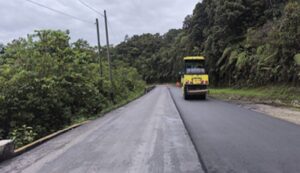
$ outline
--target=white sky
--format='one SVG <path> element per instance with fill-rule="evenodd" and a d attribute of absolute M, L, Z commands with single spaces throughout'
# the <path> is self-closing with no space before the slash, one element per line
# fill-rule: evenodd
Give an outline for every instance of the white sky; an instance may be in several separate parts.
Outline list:
<path fill-rule="evenodd" d="M 92 45 L 96 45 L 96 39 L 95 18 L 98 17 L 100 21 L 101 29 L 101 42 L 104 43 L 104 21 L 101 16 L 87 8 L 77 0 L 31 0 L 69 14 L 90 22 L 90 23 L 81 22 L 30 3 L 25 0 L 0 0 L 0 14 L 1 18 L 0 23 L 0 43 L 6 43 L 11 41 L 16 38 L 24 37 L 29 33 L 33 33 L 34 30 L 45 29 L 59 29 L 63 30 L 70 29 L 72 41 L 82 38 L 89 41 Z M 124 40 L 125 35 L 127 34 L 131 36 L 135 34 L 150 33 L 160 33 L 162 34 L 173 28 L 181 28 L 184 18 L 189 14 L 191 14 L 196 4 L 200 0 L 81 0 L 101 12 L 105 9 L 107 10 L 110 30 L 110 39 L 111 43 L 116 44 Z"/>

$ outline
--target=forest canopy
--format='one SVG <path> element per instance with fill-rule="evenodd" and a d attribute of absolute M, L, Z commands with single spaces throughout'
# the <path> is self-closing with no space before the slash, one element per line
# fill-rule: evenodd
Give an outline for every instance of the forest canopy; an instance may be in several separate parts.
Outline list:
<path fill-rule="evenodd" d="M 137 68 L 147 82 L 173 82 L 178 78 L 178 73 L 182 67 L 182 58 L 185 56 L 198 55 L 206 55 L 211 83 L 217 86 L 256 86 L 277 83 L 299 85 L 299 65 L 296 64 L 300 53 L 300 2 L 293 0 L 269 0 L 265 1 L 259 0 L 204 0 L 197 4 L 192 15 L 187 16 L 183 24 L 183 29 L 172 29 L 167 33 L 163 35 L 155 34 L 147 34 L 131 37 L 115 47 L 116 57 L 123 60 L 133 66 Z"/>

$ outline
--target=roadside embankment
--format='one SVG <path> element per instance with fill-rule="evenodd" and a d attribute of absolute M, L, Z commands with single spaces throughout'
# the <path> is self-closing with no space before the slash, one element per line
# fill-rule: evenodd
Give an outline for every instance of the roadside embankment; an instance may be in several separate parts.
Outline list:
<path fill-rule="evenodd" d="M 265 86 L 267 87 L 254 88 L 232 89 L 233 88 L 210 89 L 210 96 L 220 99 L 233 102 L 239 104 L 245 108 L 258 112 L 264 113 L 264 114 L 287 121 L 300 125 L 300 89 L 295 87 L 277 86 Z"/>
<path fill-rule="evenodd" d="M 250 88 L 243 88 L 239 89 L 227 88 L 216 88 L 210 89 L 210 96 L 227 100 L 238 101 L 248 101 L 252 103 L 256 103 L 273 105 L 278 106 L 284 106 L 300 108 L 300 88 L 295 87 L 279 86 L 264 86 L 266 87 Z"/>

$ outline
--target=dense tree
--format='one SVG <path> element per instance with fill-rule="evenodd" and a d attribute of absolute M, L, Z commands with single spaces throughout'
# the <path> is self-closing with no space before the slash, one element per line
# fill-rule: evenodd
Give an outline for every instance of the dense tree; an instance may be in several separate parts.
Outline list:
<path fill-rule="evenodd" d="M 84 40 L 79 40 L 71 44 L 68 32 L 46 30 L 38 31 L 24 39 L 18 39 L 6 45 L 4 53 L 0 55 L 2 62 L 0 65 L 0 138 L 16 138 L 18 145 L 21 145 L 70 124 L 78 119 L 87 118 L 100 112 L 112 104 L 109 93 L 108 66 L 106 61 L 104 61 L 104 76 L 100 79 L 98 57 L 96 49 L 92 47 Z M 116 101 L 120 102 L 127 99 L 132 95 L 143 90 L 144 84 L 136 70 L 119 61 L 113 70 L 114 78 Z M 24 136 L 24 138 L 17 137 Z"/>
<path fill-rule="evenodd" d="M 4 52 L 4 44 L 0 43 L 0 54 L 3 54 Z"/>
<path fill-rule="evenodd" d="M 207 58 L 207 64 L 209 71 L 211 83 L 215 85 L 237 85 L 246 86 L 261 85 L 271 83 L 299 83 L 298 68 L 293 57 L 300 52 L 299 39 L 299 10 L 299 1 L 293 0 L 288 1 L 282 0 L 205 0 L 197 4 L 192 15 L 187 16 L 184 22 L 182 30 L 171 30 L 163 36 L 151 35 L 147 34 L 147 40 L 145 35 L 132 37 L 115 48 L 119 52 L 124 54 L 123 59 L 136 67 L 147 82 L 163 82 L 175 80 L 177 75 L 182 65 L 182 57 L 188 55 L 205 55 Z M 154 43 L 158 46 L 151 45 L 153 38 L 160 40 Z M 142 53 L 144 49 L 148 53 Z"/>

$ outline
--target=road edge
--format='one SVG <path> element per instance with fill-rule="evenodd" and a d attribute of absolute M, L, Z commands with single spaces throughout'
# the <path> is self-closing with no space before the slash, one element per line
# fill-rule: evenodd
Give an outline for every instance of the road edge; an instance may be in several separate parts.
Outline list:
<path fill-rule="evenodd" d="M 272 99 L 260 98 L 256 96 L 244 96 L 236 94 L 237 95 L 231 94 L 214 94 L 210 93 L 210 97 L 213 98 L 220 100 L 231 102 L 247 102 L 257 104 L 264 104 L 272 106 L 289 107 L 289 108 L 300 109 L 300 103 L 296 103 L 299 101 L 297 100 L 293 100 L 289 102 L 283 100 L 278 98 L 279 99 Z"/>
<path fill-rule="evenodd" d="M 175 100 L 172 92 L 169 86 L 168 87 L 167 86 L 168 90 L 168 91 L 175 106 L 180 116 L 181 121 L 182 120 L 184 127 L 186 130 L 190 139 L 197 154 L 198 160 L 200 162 L 202 169 L 205 173 L 208 173 L 208 171 L 204 161 L 201 155 L 199 150 L 197 148 L 195 144 L 195 142 L 191 136 L 191 134 L 188 128 L 187 127 L 186 123 L 182 116 L 182 114 Z"/>
<path fill-rule="evenodd" d="M 111 109 L 106 110 L 102 112 L 96 117 L 95 117 L 92 119 L 88 120 L 78 123 L 72 125 L 66 128 L 53 133 L 37 140 L 33 142 L 22 147 L 18 148 L 13 151 L 10 156 L 5 158 L 5 159 L 0 160 L 0 163 L 7 160 L 11 159 L 29 151 L 42 144 L 69 131 L 79 127 L 97 119 L 102 117 L 106 114 L 113 111 L 118 109 L 123 106 L 128 104 L 146 95 L 156 88 L 156 85 L 154 85 L 145 88 L 144 92 L 138 96 L 129 101 L 127 101 L 124 103 L 120 104 L 116 106 Z"/>
<path fill-rule="evenodd" d="M 14 151 L 13 157 L 15 157 L 24 153 L 44 143 L 50 140 L 67 132 L 74 129 L 86 124 L 90 122 L 91 121 L 83 121 L 85 122 L 75 124 L 71 126 L 64 129 L 58 131 L 49 135 L 39 139 L 33 142 L 15 150 Z"/>
<path fill-rule="evenodd" d="M 232 104 L 254 112 L 259 113 L 272 118 L 282 121 L 290 123 L 295 125 L 300 126 L 300 122 L 296 120 L 297 121 L 293 120 L 293 117 L 298 117 L 297 115 L 293 115 L 281 116 L 276 115 L 276 113 L 272 112 L 269 110 L 260 110 L 261 105 L 264 105 L 269 107 L 276 108 L 288 111 L 297 112 L 299 112 L 300 114 L 300 109 L 296 107 L 287 106 L 281 105 L 272 104 L 256 102 L 252 101 L 240 100 L 236 100 L 224 99 L 216 97 L 211 97 L 211 96 L 209 97 L 215 100 L 221 101 L 225 103 Z"/>

